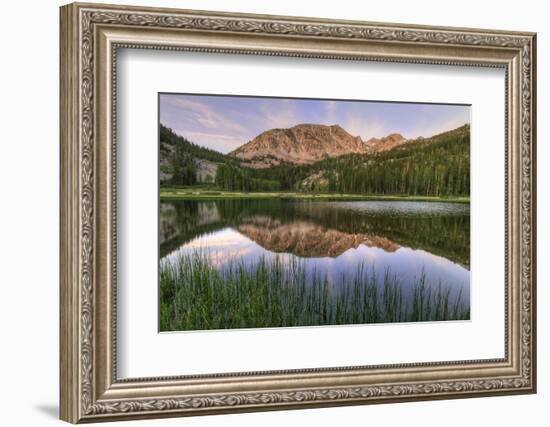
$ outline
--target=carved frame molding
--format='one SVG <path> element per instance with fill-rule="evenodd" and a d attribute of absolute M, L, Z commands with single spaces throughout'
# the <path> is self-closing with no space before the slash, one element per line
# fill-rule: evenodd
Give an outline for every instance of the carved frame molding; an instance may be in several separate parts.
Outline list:
<path fill-rule="evenodd" d="M 535 294 L 535 50 L 535 34 L 313 19 L 84 4 L 71 4 L 61 8 L 61 300 L 61 419 L 74 422 L 320 406 L 489 395 L 503 393 L 533 393 L 536 387 Z M 350 367 L 181 378 L 139 379 L 119 382 L 116 377 L 116 285 L 116 256 L 116 201 L 114 136 L 116 132 L 116 50 L 121 47 L 308 57 L 338 59 L 503 67 L 507 73 L 507 206 L 507 286 L 505 359 L 495 360 L 373 367 Z M 196 393 L 195 384 L 207 385 L 211 391 Z M 262 381 L 272 376 L 274 381 L 266 386 Z M 283 386 L 289 379 L 299 386 Z"/>

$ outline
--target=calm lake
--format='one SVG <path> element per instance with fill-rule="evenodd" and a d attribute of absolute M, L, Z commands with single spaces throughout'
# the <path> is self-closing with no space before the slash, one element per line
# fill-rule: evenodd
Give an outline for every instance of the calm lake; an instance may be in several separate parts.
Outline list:
<path fill-rule="evenodd" d="M 326 282 L 331 293 L 338 293 L 342 283 L 354 279 L 360 271 L 375 279 L 376 285 L 382 289 L 389 274 L 393 283 L 398 283 L 404 304 L 412 304 L 414 290 L 420 278 L 428 289 L 444 288 L 448 295 L 448 305 L 460 303 L 461 310 L 469 312 L 470 290 L 470 204 L 452 203 L 384 201 L 326 201 L 274 199 L 270 200 L 160 201 L 160 248 L 161 266 L 176 264 L 178 259 L 198 253 L 206 258 L 211 267 L 223 274 L 236 263 L 253 272 L 259 262 L 276 262 L 285 265 L 299 264 L 306 283 L 317 279 Z"/>

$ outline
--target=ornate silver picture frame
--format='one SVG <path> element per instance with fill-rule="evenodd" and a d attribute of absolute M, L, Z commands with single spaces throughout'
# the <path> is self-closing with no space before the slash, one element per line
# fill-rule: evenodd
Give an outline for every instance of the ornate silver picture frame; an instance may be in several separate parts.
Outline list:
<path fill-rule="evenodd" d="M 531 393 L 536 392 L 536 144 L 536 35 L 531 33 L 362 22 L 74 3 L 61 8 L 60 119 L 61 150 L 60 255 L 60 418 L 72 423 L 269 410 Z M 117 52 L 121 49 L 143 49 L 272 56 L 455 66 L 494 67 L 503 69 L 506 77 L 502 95 L 505 99 L 505 189 L 505 258 L 504 357 L 498 359 L 334 367 L 166 377 L 120 379 L 117 375 L 117 301 L 116 116 Z"/>

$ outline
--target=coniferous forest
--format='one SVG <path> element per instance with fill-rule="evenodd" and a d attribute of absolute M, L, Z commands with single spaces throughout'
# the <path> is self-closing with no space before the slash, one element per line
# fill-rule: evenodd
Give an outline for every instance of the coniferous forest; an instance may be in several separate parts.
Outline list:
<path fill-rule="evenodd" d="M 329 158 L 308 165 L 282 164 L 270 168 L 256 169 L 244 166 L 235 158 L 195 144 L 160 124 L 161 158 L 161 169 L 169 178 L 161 180 L 161 186 L 173 187 L 206 184 L 211 188 L 225 191 L 256 192 L 282 191 L 355 194 L 429 196 L 470 196 L 470 130 L 468 125 L 428 138 L 420 138 L 390 150 L 376 153 L 352 154 Z M 206 180 L 199 177 L 197 166 L 200 161 L 215 165 L 215 173 Z"/>

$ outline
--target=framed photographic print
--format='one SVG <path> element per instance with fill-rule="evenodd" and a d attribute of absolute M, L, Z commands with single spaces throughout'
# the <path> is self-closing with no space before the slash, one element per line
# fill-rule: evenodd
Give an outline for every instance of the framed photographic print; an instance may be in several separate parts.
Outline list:
<path fill-rule="evenodd" d="M 536 391 L 535 278 L 536 193 L 535 176 L 535 34 L 529 33 L 87 4 L 73 4 L 61 7 L 61 418 L 72 423 L 83 422 L 526 393 Z"/>
<path fill-rule="evenodd" d="M 163 93 L 159 95 L 160 126 L 160 266 L 159 315 L 161 332 L 171 331 L 458 320 L 469 320 L 470 202 L 470 106 L 458 105 L 227 96 Z M 394 130 L 401 129 L 416 137 L 406 138 Z M 377 139 L 373 132 L 388 133 Z M 372 138 L 357 136 L 358 131 Z"/>

